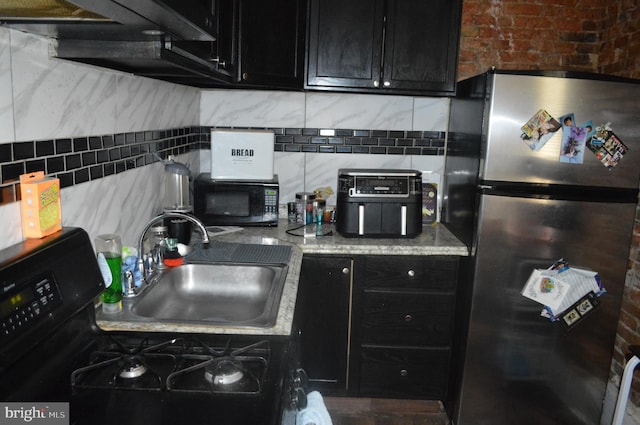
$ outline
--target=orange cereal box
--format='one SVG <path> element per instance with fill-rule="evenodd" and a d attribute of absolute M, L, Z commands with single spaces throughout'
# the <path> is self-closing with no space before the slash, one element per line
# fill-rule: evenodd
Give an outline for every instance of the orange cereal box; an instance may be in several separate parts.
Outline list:
<path fill-rule="evenodd" d="M 44 172 L 39 171 L 32 173 L 20 175 L 21 205 L 23 236 L 26 238 L 41 238 L 61 230 L 60 180 L 52 177 L 45 177 Z"/>

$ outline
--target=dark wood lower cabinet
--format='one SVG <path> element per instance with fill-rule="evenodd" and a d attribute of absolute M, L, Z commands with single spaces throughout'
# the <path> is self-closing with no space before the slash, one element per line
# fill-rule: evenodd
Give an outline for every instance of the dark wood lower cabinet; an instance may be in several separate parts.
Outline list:
<path fill-rule="evenodd" d="M 378 344 L 412 346 L 449 346 L 452 330 L 452 319 L 455 303 L 455 297 L 451 295 L 420 293 L 411 294 L 381 291 L 364 291 L 362 305 L 362 312 L 360 326 L 362 344 Z"/>
<path fill-rule="evenodd" d="M 352 287 L 351 274 L 353 261 L 349 258 L 325 256 L 304 256 L 302 265 L 296 309 L 296 320 L 300 335 L 301 366 L 305 369 L 309 382 L 309 387 L 327 394 L 345 394 L 349 386 L 347 375 L 349 356 L 349 324 L 350 302 Z"/>
<path fill-rule="evenodd" d="M 318 390 L 330 396 L 376 397 L 433 400 L 447 400 L 450 386 L 450 372 L 458 274 L 458 256 L 357 256 L 349 257 L 312 255 L 304 257 L 301 272 L 296 317 L 301 336 L 302 366 L 309 376 L 309 390 Z"/>
<path fill-rule="evenodd" d="M 360 396 L 375 396 L 405 398 L 417 398 L 439 400 L 444 399 L 448 378 L 449 349 L 443 349 L 368 347 L 362 347 L 361 352 L 361 369 L 359 391 Z"/>

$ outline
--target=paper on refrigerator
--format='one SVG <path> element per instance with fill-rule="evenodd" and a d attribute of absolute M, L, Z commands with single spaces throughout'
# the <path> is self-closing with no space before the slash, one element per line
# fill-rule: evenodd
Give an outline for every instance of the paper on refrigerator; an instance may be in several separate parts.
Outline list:
<path fill-rule="evenodd" d="M 563 267 L 557 267 L 558 263 L 546 270 L 534 269 L 522 290 L 522 295 L 535 301 L 545 306 L 550 309 L 554 316 L 559 315 L 591 291 L 599 295 L 603 290 L 600 284 L 600 280 L 597 272 L 578 268 L 568 267 L 565 263 L 561 263 Z"/>

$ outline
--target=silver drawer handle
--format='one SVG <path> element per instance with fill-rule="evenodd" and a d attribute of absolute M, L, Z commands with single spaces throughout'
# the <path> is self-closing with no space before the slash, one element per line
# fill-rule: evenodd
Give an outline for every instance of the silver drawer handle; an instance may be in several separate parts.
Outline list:
<path fill-rule="evenodd" d="M 404 377 L 408 376 L 408 371 L 406 369 L 402 369 L 401 371 L 400 369 L 400 374 L 403 378 Z"/>
<path fill-rule="evenodd" d="M 411 314 L 406 314 L 404 317 L 405 322 L 411 322 L 413 318 Z"/>
<path fill-rule="evenodd" d="M 346 275 L 349 274 L 350 270 L 350 269 L 346 267 L 342 269 L 342 273 Z"/>
<path fill-rule="evenodd" d="M 407 275 L 410 277 L 414 277 L 415 275 L 415 271 L 411 269 L 407 272 Z"/>

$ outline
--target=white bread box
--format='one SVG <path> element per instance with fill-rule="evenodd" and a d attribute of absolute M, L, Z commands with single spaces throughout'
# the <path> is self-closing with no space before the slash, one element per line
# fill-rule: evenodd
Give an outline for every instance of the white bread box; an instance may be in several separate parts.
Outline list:
<path fill-rule="evenodd" d="M 274 147 L 274 131 L 262 130 L 226 130 L 212 129 L 211 134 L 211 179 L 216 180 L 268 180 L 273 179 Z"/>

